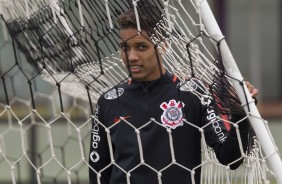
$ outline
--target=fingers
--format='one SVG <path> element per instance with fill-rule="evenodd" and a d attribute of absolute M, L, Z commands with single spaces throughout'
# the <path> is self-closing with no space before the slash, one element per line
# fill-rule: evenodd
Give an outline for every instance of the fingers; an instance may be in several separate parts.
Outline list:
<path fill-rule="evenodd" d="M 251 84 L 247 81 L 244 81 L 249 91 L 251 96 L 254 98 L 258 95 L 259 92 L 258 89 L 257 89 Z"/>

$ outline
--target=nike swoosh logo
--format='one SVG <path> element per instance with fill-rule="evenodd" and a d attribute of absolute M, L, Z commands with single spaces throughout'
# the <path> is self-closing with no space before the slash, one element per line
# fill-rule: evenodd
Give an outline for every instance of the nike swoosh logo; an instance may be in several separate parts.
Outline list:
<path fill-rule="evenodd" d="M 115 117 L 114 120 L 114 124 L 117 123 L 118 123 L 122 120 L 121 119 L 120 117 Z M 122 118 L 127 119 L 132 116 L 125 116 Z"/>

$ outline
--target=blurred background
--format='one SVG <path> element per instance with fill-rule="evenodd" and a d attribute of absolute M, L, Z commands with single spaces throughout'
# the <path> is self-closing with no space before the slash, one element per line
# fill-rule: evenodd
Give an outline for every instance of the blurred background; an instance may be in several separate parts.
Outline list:
<path fill-rule="evenodd" d="M 282 0 L 208 0 L 211 6 L 224 35 L 242 74 L 246 80 L 251 82 L 260 91 L 258 107 L 263 118 L 267 120 L 277 146 L 281 153 L 282 147 L 282 81 L 282 38 L 281 34 L 282 30 Z M 17 69 L 12 69 L 15 62 L 12 42 L 5 28 L 3 21 L 0 20 L 0 64 L 1 78 L 7 69 L 12 68 L 5 80 L 9 86 L 4 86 L 3 79 L 0 83 L 0 95 L 1 103 L 6 103 L 4 87 L 8 89 L 9 93 L 14 97 L 19 97 L 18 100 L 13 99 L 12 105 L 19 108 L 23 107 L 19 116 L 24 117 L 29 114 L 24 109 L 33 105 L 26 103 L 30 92 L 29 87 L 26 83 L 22 83 L 20 79 L 24 78 Z M 60 108 L 56 91 L 56 88 L 37 77 L 34 81 L 36 91 L 40 94 L 36 97 L 41 99 L 42 104 L 37 104 L 38 110 L 43 112 L 49 117 Z M 17 131 L 6 136 L 7 127 L 12 127 L 13 125 L 6 124 L 2 121 L 7 115 L 0 114 L 0 140 L 2 144 L 6 143 L 7 149 L 15 149 L 20 154 L 21 148 L 16 146 L 15 142 L 21 139 Z M 74 100 L 67 96 L 63 96 L 66 110 L 72 118 L 77 118 L 78 124 L 86 121 L 82 117 L 78 117 L 78 114 L 85 114 L 84 118 L 89 112 L 83 108 L 87 103 Z M 10 170 L 4 168 L 9 168 L 8 164 L 3 164 L 3 159 L 0 159 L 0 183 L 12 183 L 7 179 L 10 178 Z M 79 147 L 78 143 L 68 142 L 69 137 L 64 137 L 60 128 L 53 132 L 54 139 L 72 147 L 71 149 L 76 149 L 75 145 Z M 87 151 L 89 138 L 89 124 L 82 129 L 82 138 L 86 143 L 84 150 Z M 31 144 L 37 137 L 46 134 L 30 129 L 31 138 L 29 137 Z M 84 178 L 87 178 L 87 166 L 83 165 L 77 175 L 82 174 Z M 19 63 L 26 63 L 26 59 L 22 53 L 17 53 Z M 23 68 L 28 73 L 32 73 L 32 68 L 28 65 Z M 76 131 L 71 129 L 65 130 L 65 135 Z M 23 174 L 27 178 L 32 177 L 32 174 Z M 0 113 L 6 108 L 0 105 Z M 46 148 L 40 148 L 44 154 Z M 58 148 L 58 152 L 63 152 L 62 148 Z M 33 177 L 32 183 L 36 180 Z M 8 139 L 13 141 L 9 143 Z M 0 147 L 0 153 L 3 148 Z M 5 138 L 1 137 L 5 134 Z M 53 171 L 57 173 L 60 171 Z"/>
<path fill-rule="evenodd" d="M 208 2 L 213 2 L 215 14 L 228 43 L 231 51 L 240 70 L 245 80 L 250 81 L 260 92 L 258 99 L 259 99 L 258 108 L 262 117 L 268 121 L 271 132 L 278 147 L 281 154 L 282 146 L 282 136 L 281 132 L 282 128 L 282 59 L 282 38 L 281 34 L 282 30 L 282 1 L 278 0 L 216 0 Z"/>
<path fill-rule="evenodd" d="M 277 144 L 281 152 L 282 146 L 282 139 L 280 131 L 282 130 L 282 55 L 282 38 L 281 34 L 282 28 L 282 1 L 278 0 L 251 0 L 247 1 L 241 0 L 217 0 L 208 2 L 213 2 L 215 14 L 225 36 L 234 57 L 245 80 L 249 81 L 260 90 L 258 107 L 263 118 L 269 121 L 270 128 Z"/>

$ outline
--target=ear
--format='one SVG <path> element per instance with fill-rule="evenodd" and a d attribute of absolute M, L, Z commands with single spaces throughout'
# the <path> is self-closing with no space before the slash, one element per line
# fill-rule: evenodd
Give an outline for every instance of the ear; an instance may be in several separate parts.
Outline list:
<path fill-rule="evenodd" d="M 170 44 L 168 40 L 165 40 L 160 43 L 161 51 L 160 49 L 161 54 L 166 54 L 166 53 L 170 48 Z"/>

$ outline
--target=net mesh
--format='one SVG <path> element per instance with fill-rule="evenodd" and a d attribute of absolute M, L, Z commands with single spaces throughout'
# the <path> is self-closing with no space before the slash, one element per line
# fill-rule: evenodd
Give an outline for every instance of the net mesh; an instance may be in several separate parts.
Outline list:
<path fill-rule="evenodd" d="M 210 37 L 202 23 L 197 5 L 192 0 L 187 2 L 158 0 L 153 1 L 99 0 L 92 1 L 76 0 L 52 1 L 53 0 L 27 1 L 9 0 L 11 1 L 0 1 L 3 26 L 3 34 L 6 28 L 11 36 L 4 38 L 1 44 L 1 77 L 2 81 L 0 111 L 0 175 L 6 182 L 19 183 L 85 183 L 88 179 L 88 170 L 90 166 L 88 162 L 90 131 L 94 118 L 94 106 L 99 96 L 105 92 L 130 78 L 120 56 L 120 37 L 117 17 L 124 11 L 131 8 L 137 11 L 134 15 L 146 31 L 158 50 L 165 43 L 168 47 L 162 55 L 167 70 L 177 75 L 181 82 L 181 87 L 191 91 L 204 103 L 208 103 L 211 93 L 217 100 L 222 114 L 227 115 L 234 114 L 245 114 L 243 119 L 236 122 L 226 122 L 237 129 L 237 137 L 241 138 L 238 126 L 244 119 L 252 115 L 243 112 L 230 80 L 234 80 L 241 84 L 240 80 L 228 77 L 223 66 L 219 46 L 222 40 L 215 40 Z M 123 118 L 124 122 L 136 133 L 137 142 L 140 152 L 140 163 L 131 170 L 125 170 L 113 161 L 111 165 L 119 168 L 127 177 L 129 184 L 130 180 L 130 173 L 142 166 L 149 167 L 158 177 L 161 184 L 161 174 L 174 165 L 191 173 L 191 179 L 193 184 L 195 170 L 202 169 L 201 183 L 269 183 L 274 176 L 271 170 L 267 167 L 266 160 L 270 155 L 264 155 L 257 140 L 253 138 L 250 144 L 248 153 L 242 152 L 241 158 L 245 159 L 241 167 L 235 171 L 231 171 L 228 166 L 221 165 L 217 160 L 213 152 L 202 138 L 202 164 L 193 169 L 184 167 L 174 159 L 173 143 L 169 145 L 173 161 L 161 170 L 157 170 L 143 161 L 142 142 L 140 132 L 150 124 L 159 125 L 160 131 L 166 131 L 170 142 L 174 142 L 171 131 L 160 123 L 152 119 L 141 127 L 136 127 Z M 200 92 L 192 89 L 186 82 L 191 77 L 202 81 L 205 87 Z M 204 138 L 204 127 L 196 127 L 191 123 L 185 120 L 185 126 L 190 126 L 198 129 Z M 150 15 L 147 20 L 138 19 L 138 13 Z M 110 138 L 110 131 L 119 124 L 115 124 L 107 129 Z M 264 123 L 267 128 L 267 122 L 259 117 L 253 117 Z M 238 138 L 238 143 L 242 149 L 242 144 Z"/>

